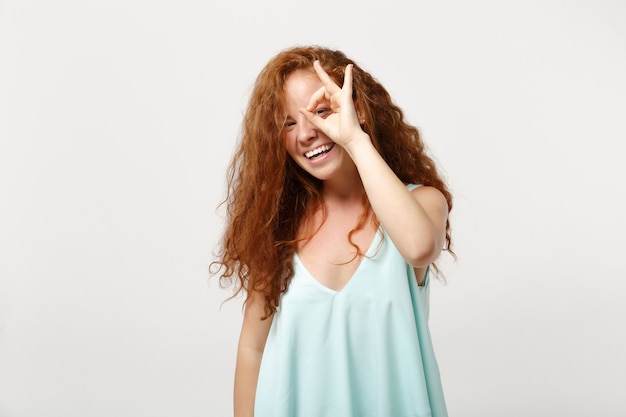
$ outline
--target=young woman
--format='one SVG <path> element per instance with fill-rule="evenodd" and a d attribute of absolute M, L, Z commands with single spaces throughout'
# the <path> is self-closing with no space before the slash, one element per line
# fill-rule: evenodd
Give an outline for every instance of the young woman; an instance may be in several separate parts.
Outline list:
<path fill-rule="evenodd" d="M 439 373 L 428 328 L 429 268 L 451 241 L 448 216 L 453 200 L 432 159 L 427 155 L 417 129 L 407 123 L 383 86 L 341 52 L 316 46 L 288 48 L 272 58 L 258 76 L 244 118 L 240 141 L 229 171 L 228 218 L 218 262 L 222 281 L 247 294 L 235 374 L 234 409 L 236 417 L 368 417 L 439 417 L 447 415 Z"/>

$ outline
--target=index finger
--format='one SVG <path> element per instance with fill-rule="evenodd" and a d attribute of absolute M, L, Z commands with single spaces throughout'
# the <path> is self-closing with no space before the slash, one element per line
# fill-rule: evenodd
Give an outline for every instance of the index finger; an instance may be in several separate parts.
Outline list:
<path fill-rule="evenodd" d="M 324 86 L 323 86 L 313 93 L 305 109 L 310 112 L 314 110 L 317 105 L 327 99 L 326 87 Z"/>

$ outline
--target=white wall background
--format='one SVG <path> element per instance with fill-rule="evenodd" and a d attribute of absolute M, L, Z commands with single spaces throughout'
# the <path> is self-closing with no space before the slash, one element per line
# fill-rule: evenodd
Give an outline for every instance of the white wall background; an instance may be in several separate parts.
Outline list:
<path fill-rule="evenodd" d="M 430 322 L 452 417 L 626 416 L 626 304 L 624 150 L 626 127 L 626 2 L 616 0 L 558 1 L 334 2 L 150 0 L 3 0 L 0 7 L 0 417 L 193 416 L 231 416 L 233 368 L 241 315 L 240 299 L 219 305 L 227 295 L 206 272 L 224 220 L 216 208 L 223 195 L 225 167 L 232 151 L 250 86 L 264 63 L 279 50 L 295 44 L 317 43 L 342 49 L 383 82 L 422 134 L 444 168 L 457 201 L 452 217 L 458 262 L 443 262 L 449 283 L 433 285 Z"/>

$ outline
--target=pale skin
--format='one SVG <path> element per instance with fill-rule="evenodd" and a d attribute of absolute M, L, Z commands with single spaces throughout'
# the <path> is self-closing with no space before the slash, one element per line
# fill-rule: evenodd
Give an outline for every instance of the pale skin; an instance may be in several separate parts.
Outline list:
<path fill-rule="evenodd" d="M 349 282 L 363 256 L 355 256 L 355 249 L 347 239 L 348 232 L 355 227 L 362 209 L 362 196 L 365 191 L 373 210 L 385 231 L 408 263 L 414 267 L 420 285 L 423 280 L 426 269 L 439 255 L 444 245 L 448 210 L 446 199 L 437 188 L 423 186 L 410 192 L 389 167 L 374 147 L 368 134 L 362 130 L 358 112 L 352 98 L 352 64 L 346 67 L 343 87 L 336 85 L 317 61 L 314 65 L 315 74 L 298 70 L 288 77 L 285 86 L 286 109 L 285 138 L 288 154 L 306 171 L 323 181 L 322 195 L 326 213 L 324 222 L 321 209 L 305 222 L 300 233 L 305 236 L 316 230 L 314 235 L 297 247 L 298 256 L 312 275 L 323 285 L 339 292 Z M 261 360 L 272 319 L 260 320 L 265 315 L 263 295 L 251 293 L 245 311 L 239 342 L 235 379 L 234 404 L 235 417 L 253 417 L 254 399 Z M 368 221 L 366 227 L 353 235 L 353 240 L 359 247 L 362 254 L 367 250 L 376 232 L 372 223 Z M 316 158 L 306 157 L 317 149 L 326 151 Z"/>

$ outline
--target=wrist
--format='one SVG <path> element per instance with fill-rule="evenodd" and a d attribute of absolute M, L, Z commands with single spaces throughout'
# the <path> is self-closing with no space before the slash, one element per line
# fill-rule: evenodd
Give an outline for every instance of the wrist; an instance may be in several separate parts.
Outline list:
<path fill-rule="evenodd" d="M 356 164 L 361 159 L 367 155 L 371 154 L 372 151 L 378 153 L 374 147 L 370 137 L 366 132 L 361 132 L 357 135 L 344 147 L 346 151 Z"/>
<path fill-rule="evenodd" d="M 352 158 L 358 157 L 360 153 L 366 151 L 370 151 L 374 148 L 369 135 L 362 131 L 357 134 L 349 141 L 343 146 L 346 151 Z"/>

